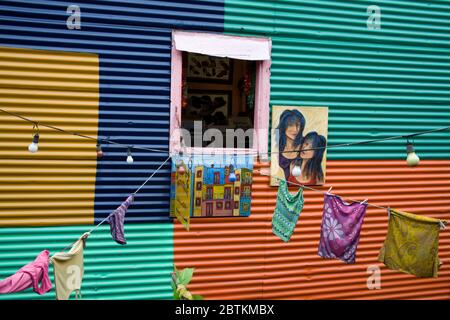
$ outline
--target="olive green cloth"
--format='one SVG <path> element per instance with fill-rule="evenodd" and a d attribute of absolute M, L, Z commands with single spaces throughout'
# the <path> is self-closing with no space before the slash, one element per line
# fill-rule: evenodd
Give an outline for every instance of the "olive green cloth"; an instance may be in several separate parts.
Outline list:
<path fill-rule="evenodd" d="M 384 263 L 388 268 L 401 271 L 407 273 L 420 277 L 437 277 L 439 265 L 438 250 L 439 242 L 440 220 L 399 211 L 391 209 L 387 236 L 378 258 L 379 261 Z"/>

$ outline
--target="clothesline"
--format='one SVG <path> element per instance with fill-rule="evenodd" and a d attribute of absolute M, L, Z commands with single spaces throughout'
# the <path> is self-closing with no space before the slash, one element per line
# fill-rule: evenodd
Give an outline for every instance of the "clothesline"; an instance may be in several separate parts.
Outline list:
<path fill-rule="evenodd" d="M 288 180 L 280 178 L 276 176 L 268 174 L 265 174 L 260 170 L 255 169 L 252 171 L 257 172 L 261 175 L 271 177 L 276 179 L 280 181 L 284 181 L 289 184 L 298 186 L 307 189 L 323 194 L 330 194 L 332 187 L 326 192 L 324 192 L 321 190 L 317 189 L 297 183 L 288 181 Z M 134 195 L 138 193 L 153 177 L 169 160 L 172 156 L 169 155 L 166 159 L 132 194 Z M 366 199 L 362 201 L 354 200 L 355 199 L 345 198 L 341 197 L 341 199 L 350 201 L 354 202 L 367 203 L 368 206 L 370 206 L 385 210 L 389 213 L 391 208 L 369 203 Z M 103 219 L 96 226 L 85 233 L 83 233 L 89 235 L 94 231 L 98 229 L 114 212 L 114 211 L 107 216 Z M 445 229 L 446 225 L 446 222 L 440 220 L 441 229 Z M 64 251 L 73 245 L 76 241 L 65 247 L 65 248 L 59 252 L 62 252 Z"/>
<path fill-rule="evenodd" d="M 330 192 L 332 188 L 331 186 L 327 192 L 307 186 L 297 183 L 286 180 L 273 175 L 268 174 L 264 174 L 261 170 L 255 169 L 254 168 L 253 172 L 258 172 L 260 175 L 274 178 L 280 181 L 283 181 L 289 184 L 298 186 L 307 189 L 323 194 L 323 195 L 328 194 L 333 194 Z M 362 201 L 348 198 L 341 197 L 339 196 L 341 199 L 350 201 L 354 202 L 365 203 L 369 206 L 374 207 L 385 210 L 389 213 L 390 211 L 390 207 L 385 207 L 370 203 L 366 199 Z M 445 229 L 446 225 L 446 221 L 439 220 L 441 221 L 440 222 L 441 229 Z"/>
<path fill-rule="evenodd" d="M 137 194 L 153 177 L 167 162 L 171 157 L 169 156 L 150 176 L 146 179 L 144 183 L 143 183 L 137 188 L 135 192 L 132 193 L 133 196 Z M 83 234 L 85 234 L 89 235 L 94 231 L 100 227 L 112 214 L 114 214 L 115 211 L 113 211 L 98 224 L 95 227 L 88 231 Z M 62 250 L 59 252 L 62 252 L 73 245 L 77 240 L 67 246 Z"/>
<path fill-rule="evenodd" d="M 137 150 L 150 151 L 160 153 L 168 153 L 168 150 L 158 149 L 152 148 L 138 147 L 131 145 L 127 145 L 119 143 L 109 139 L 103 138 L 96 138 L 86 135 L 75 132 L 70 131 L 37 121 L 30 119 L 22 115 L 12 112 L 0 108 L 0 112 L 16 117 L 33 124 L 33 129 L 37 130 L 39 126 L 48 128 L 53 130 L 87 139 L 95 141 L 98 143 L 102 142 L 125 148 L 129 148 Z"/>

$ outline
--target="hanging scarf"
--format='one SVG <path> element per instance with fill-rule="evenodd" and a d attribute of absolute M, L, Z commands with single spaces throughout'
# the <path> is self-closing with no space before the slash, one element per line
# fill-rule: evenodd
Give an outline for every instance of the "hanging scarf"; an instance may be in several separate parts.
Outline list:
<path fill-rule="evenodd" d="M 286 181 L 280 180 L 277 197 L 277 201 L 276 206 L 272 220 L 272 230 L 274 234 L 281 238 L 285 242 L 289 241 L 294 231 L 304 204 L 303 191 L 302 187 L 294 196 L 289 192 Z"/>
<path fill-rule="evenodd" d="M 110 225 L 110 230 L 112 238 L 118 243 L 124 245 L 126 244 L 126 240 L 124 234 L 124 225 L 125 215 L 130 204 L 133 202 L 134 197 L 135 196 L 131 195 L 114 211 L 115 212 L 108 217 L 108 221 Z"/>
<path fill-rule="evenodd" d="M 346 263 L 354 263 L 356 251 L 360 237 L 360 232 L 365 214 L 367 205 L 356 202 L 349 204 L 345 202 L 338 196 L 329 194 L 325 194 L 324 200 L 323 215 L 321 229 L 321 235 L 318 252 L 319 255 L 324 258 L 331 258 L 340 259 Z"/>
<path fill-rule="evenodd" d="M 384 263 L 388 268 L 401 271 L 407 273 L 420 277 L 438 277 L 439 262 L 438 253 L 439 240 L 440 220 L 436 219 L 390 209 L 388 231 L 387 236 L 378 258 L 379 261 Z"/>

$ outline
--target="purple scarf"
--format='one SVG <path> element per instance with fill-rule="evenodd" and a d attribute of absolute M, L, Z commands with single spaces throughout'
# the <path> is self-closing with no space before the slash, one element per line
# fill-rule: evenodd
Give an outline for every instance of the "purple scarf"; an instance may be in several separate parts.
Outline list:
<path fill-rule="evenodd" d="M 324 258 L 331 258 L 340 259 L 346 263 L 354 263 L 356 250 L 359 242 L 360 233 L 367 206 L 368 205 L 357 202 L 350 204 L 346 203 L 338 196 L 329 194 L 325 194 L 324 201 L 323 217 L 322 221 L 320 242 L 318 250 L 318 254 Z"/>
<path fill-rule="evenodd" d="M 133 195 L 130 195 L 125 202 L 124 202 L 109 216 L 108 221 L 110 225 L 110 230 L 112 238 L 118 243 L 123 245 L 127 243 L 124 234 L 124 225 L 125 215 L 129 206 L 133 201 Z"/>

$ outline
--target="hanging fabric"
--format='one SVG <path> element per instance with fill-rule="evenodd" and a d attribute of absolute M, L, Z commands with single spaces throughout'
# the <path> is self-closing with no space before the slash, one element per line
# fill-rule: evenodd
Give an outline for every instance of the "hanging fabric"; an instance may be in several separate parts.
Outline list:
<path fill-rule="evenodd" d="M 343 201 L 339 196 L 333 195 L 327 193 L 324 197 L 324 203 L 321 230 L 321 236 L 318 251 L 319 257 L 339 259 L 347 263 L 354 263 L 356 258 L 356 252 L 360 237 L 360 232 L 368 204 L 356 202 L 349 204 Z"/>
<path fill-rule="evenodd" d="M 128 208 L 134 199 L 134 195 L 130 195 L 108 218 L 108 222 L 110 225 L 110 230 L 113 240 L 122 245 L 126 245 L 126 241 L 124 233 L 124 226 L 125 216 Z"/>
<path fill-rule="evenodd" d="M 438 256 L 440 220 L 391 209 L 389 215 L 388 233 L 379 255 L 378 260 L 384 263 L 388 268 L 411 274 L 420 277 L 437 277 L 440 262 Z"/>
<path fill-rule="evenodd" d="M 176 157 L 173 157 L 171 173 L 170 211 L 171 217 L 176 217 L 185 230 L 189 231 L 191 210 L 192 186 L 192 156 L 189 157 L 180 155 Z"/>
<path fill-rule="evenodd" d="M 89 233 L 85 233 L 75 242 L 68 253 L 63 252 L 59 252 L 53 255 L 50 260 L 54 267 L 54 275 L 56 298 L 58 300 L 68 300 L 70 295 L 74 291 L 76 291 L 76 299 L 81 298 L 81 285 L 84 272 L 84 259 L 83 255 L 87 237 L 89 236 Z"/>
<path fill-rule="evenodd" d="M 2 294 L 19 292 L 29 288 L 33 288 L 33 291 L 40 295 L 42 295 L 51 290 L 52 286 L 48 273 L 49 251 L 44 249 L 35 259 L 34 261 L 29 263 L 21 268 L 13 275 L 1 281 L 0 282 L 0 293 Z"/>
<path fill-rule="evenodd" d="M 301 212 L 303 208 L 304 204 L 303 190 L 301 187 L 296 194 L 292 195 L 289 191 L 285 180 L 280 180 L 277 197 L 276 205 L 272 220 L 272 232 L 287 243 L 289 241 L 294 231 Z"/>

